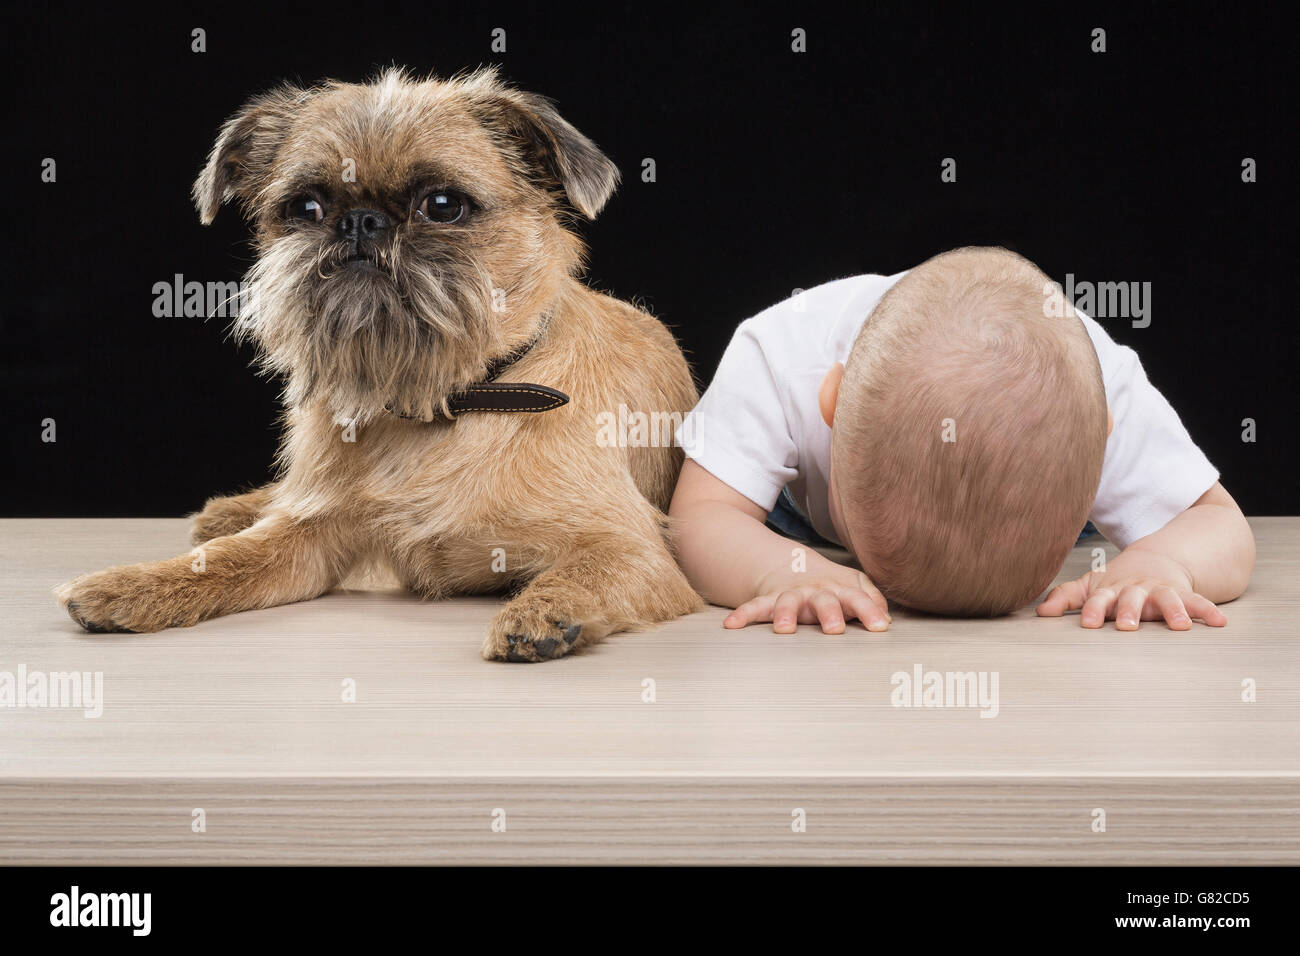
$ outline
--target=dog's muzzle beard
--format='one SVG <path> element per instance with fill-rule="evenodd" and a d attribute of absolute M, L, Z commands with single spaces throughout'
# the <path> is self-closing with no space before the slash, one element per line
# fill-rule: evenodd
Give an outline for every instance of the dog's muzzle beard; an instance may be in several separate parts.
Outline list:
<path fill-rule="evenodd" d="M 443 267 L 400 265 L 382 259 L 366 268 L 332 256 L 328 265 L 317 260 L 307 267 L 299 261 L 286 273 L 280 247 L 267 250 L 249 274 L 247 303 L 236 325 L 237 338 L 251 338 L 258 344 L 261 367 L 288 378 L 285 399 L 292 408 L 323 401 L 334 418 L 363 423 L 396 407 L 425 420 L 435 417 L 445 397 L 480 375 L 491 346 L 491 290 L 475 278 L 449 282 L 441 278 Z"/>

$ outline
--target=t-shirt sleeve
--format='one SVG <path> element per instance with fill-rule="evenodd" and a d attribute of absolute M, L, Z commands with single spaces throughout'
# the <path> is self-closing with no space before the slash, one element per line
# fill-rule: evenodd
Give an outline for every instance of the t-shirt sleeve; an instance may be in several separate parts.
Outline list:
<path fill-rule="evenodd" d="M 1107 444 L 1099 489 L 1090 518 L 1096 527 L 1120 549 L 1160 529 L 1200 498 L 1220 478 L 1217 470 L 1191 438 L 1172 406 L 1147 378 L 1136 351 L 1116 343 L 1102 327 L 1092 319 L 1081 315 L 1098 353 L 1114 425 Z"/>
<path fill-rule="evenodd" d="M 675 434 L 687 457 L 760 507 L 770 511 L 784 487 L 797 477 L 798 450 L 785 411 L 778 377 L 751 318 L 740 325 L 726 349 L 713 380 L 694 409 L 685 418 Z"/>

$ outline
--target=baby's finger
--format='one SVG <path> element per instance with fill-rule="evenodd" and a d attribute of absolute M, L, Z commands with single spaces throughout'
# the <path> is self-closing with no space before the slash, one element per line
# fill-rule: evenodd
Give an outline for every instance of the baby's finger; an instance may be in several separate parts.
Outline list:
<path fill-rule="evenodd" d="M 758 596 L 742 604 L 736 608 L 724 619 L 723 624 L 724 628 L 741 628 L 751 623 L 771 620 L 775 601 L 775 595 L 767 594 Z"/>
<path fill-rule="evenodd" d="M 1182 600 L 1174 588 L 1167 586 L 1161 586 L 1154 589 L 1151 594 L 1151 599 L 1158 610 L 1159 614 L 1172 630 L 1188 630 L 1191 626 L 1191 621 Z"/>
<path fill-rule="evenodd" d="M 1116 602 L 1114 615 L 1117 629 L 1123 631 L 1137 631 L 1148 597 L 1147 589 L 1134 585 L 1130 585 L 1122 589 Z"/>
<path fill-rule="evenodd" d="M 856 617 L 869 631 L 878 632 L 887 630 L 891 621 L 890 616 L 879 607 L 868 594 L 860 590 L 846 588 L 836 592 L 841 605 L 851 616 Z"/>
<path fill-rule="evenodd" d="M 1085 592 L 1083 583 L 1077 579 L 1060 585 L 1052 589 L 1042 603 L 1036 608 L 1038 616 L 1061 616 L 1067 611 L 1073 610 L 1083 607 Z"/>
<path fill-rule="evenodd" d="M 797 591 L 784 591 L 777 597 L 772 614 L 773 629 L 775 633 L 793 634 L 797 628 L 799 613 L 804 603 L 804 597 Z"/>
<path fill-rule="evenodd" d="M 888 616 L 888 602 L 881 592 L 870 580 L 865 574 L 859 572 L 859 583 L 860 589 L 868 594 L 872 602 L 883 612 Z"/>
<path fill-rule="evenodd" d="M 824 634 L 842 634 L 845 629 L 844 617 L 840 602 L 834 594 L 828 590 L 817 590 L 812 596 L 809 603 L 816 614 Z"/>
<path fill-rule="evenodd" d="M 1216 605 L 1201 595 L 1194 592 L 1186 592 L 1183 596 L 1184 605 L 1190 617 L 1201 620 L 1207 625 L 1217 627 L 1225 626 L 1227 622 L 1226 616 Z"/>
<path fill-rule="evenodd" d="M 1098 628 L 1103 626 L 1109 613 L 1117 598 L 1116 592 L 1110 588 L 1101 588 L 1094 592 L 1083 604 L 1081 610 L 1081 626 L 1088 628 Z"/>

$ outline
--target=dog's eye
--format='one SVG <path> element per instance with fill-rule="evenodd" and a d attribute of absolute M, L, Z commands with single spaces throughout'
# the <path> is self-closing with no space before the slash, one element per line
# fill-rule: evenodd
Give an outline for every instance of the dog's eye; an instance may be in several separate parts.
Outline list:
<path fill-rule="evenodd" d="M 438 190 L 426 195 L 416 210 L 422 217 L 432 222 L 448 224 L 460 221 L 468 214 L 470 203 L 464 195 L 448 190 Z"/>
<path fill-rule="evenodd" d="M 287 218 L 311 222 L 320 222 L 324 216 L 323 206 L 315 199 L 309 196 L 301 196 L 292 200 L 287 204 L 286 211 Z"/>

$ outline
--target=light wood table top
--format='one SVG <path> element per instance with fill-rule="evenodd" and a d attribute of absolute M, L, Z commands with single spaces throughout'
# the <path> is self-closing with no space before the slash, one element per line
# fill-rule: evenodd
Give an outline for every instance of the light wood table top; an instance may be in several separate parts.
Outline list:
<path fill-rule="evenodd" d="M 484 662 L 477 651 L 499 601 L 479 598 L 430 603 L 398 591 L 339 591 L 312 602 L 240 614 L 154 635 L 87 635 L 51 597 L 50 587 L 87 570 L 184 553 L 187 524 L 181 520 L 0 520 L 0 673 L 103 673 L 103 715 L 90 719 L 78 708 L 0 707 L 0 863 L 11 862 L 775 862 L 1300 862 L 1300 518 L 1253 518 L 1260 558 L 1249 593 L 1225 608 L 1229 626 L 1178 632 L 1147 622 L 1137 633 L 1080 629 L 1077 616 L 1039 620 L 1030 608 L 991 622 L 941 619 L 895 611 L 890 632 L 826 636 L 810 626 L 783 637 L 762 626 L 727 632 L 715 607 L 646 633 L 615 635 L 588 652 L 536 666 Z M 897 707 L 893 675 L 921 671 L 997 674 L 997 714 L 988 720 L 977 707 Z M 1077 546 L 1059 580 L 1082 574 L 1101 538 Z M 205 834 L 191 828 L 196 807 L 204 809 Z M 496 809 L 505 810 L 506 832 L 491 830 Z M 1256 700 L 1243 701 L 1243 681 L 1254 681 Z M 342 700 L 347 680 L 355 682 L 356 702 Z M 792 830 L 803 810 L 807 832 Z"/>

